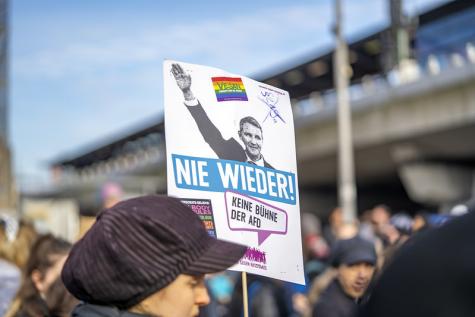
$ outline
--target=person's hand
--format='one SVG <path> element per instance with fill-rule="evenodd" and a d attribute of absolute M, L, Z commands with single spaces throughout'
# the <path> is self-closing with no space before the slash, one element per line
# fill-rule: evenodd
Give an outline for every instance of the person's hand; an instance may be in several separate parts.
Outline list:
<path fill-rule="evenodd" d="M 308 299 L 304 294 L 300 293 L 295 293 L 292 297 L 292 305 L 294 310 L 301 316 L 307 317 L 311 316 L 312 308 Z"/>
<path fill-rule="evenodd" d="M 182 67 L 178 64 L 172 64 L 172 68 L 171 71 L 176 81 L 179 88 L 185 93 L 185 92 L 190 90 L 191 84 L 191 76 L 184 71 Z"/>

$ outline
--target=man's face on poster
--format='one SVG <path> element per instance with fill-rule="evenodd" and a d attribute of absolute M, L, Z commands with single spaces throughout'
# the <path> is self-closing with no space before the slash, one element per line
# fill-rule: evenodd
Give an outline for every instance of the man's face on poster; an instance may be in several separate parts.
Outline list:
<path fill-rule="evenodd" d="M 254 161 L 260 159 L 261 155 L 262 142 L 263 142 L 262 132 L 260 128 L 255 126 L 248 122 L 245 122 L 242 127 L 242 129 L 239 134 L 241 139 L 245 146 L 245 150 L 249 158 Z"/>

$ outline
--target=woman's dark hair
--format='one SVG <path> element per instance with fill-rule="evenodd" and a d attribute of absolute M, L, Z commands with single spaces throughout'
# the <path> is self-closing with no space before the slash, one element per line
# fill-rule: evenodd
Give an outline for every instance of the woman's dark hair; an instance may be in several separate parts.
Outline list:
<path fill-rule="evenodd" d="M 48 290 L 46 296 L 46 303 L 48 308 L 49 316 L 60 317 L 68 317 L 74 308 L 80 302 L 73 295 L 69 293 L 65 286 L 60 277 L 58 277 Z"/>
<path fill-rule="evenodd" d="M 23 273 L 23 280 L 18 292 L 13 303 L 18 309 L 16 313 L 8 312 L 15 314 L 18 312 L 20 316 L 30 316 L 32 317 L 49 315 L 47 306 L 36 287 L 31 275 L 37 270 L 43 278 L 48 270 L 54 265 L 58 259 L 57 257 L 68 253 L 71 248 L 71 244 L 63 239 L 57 238 L 50 234 L 46 234 L 39 237 L 33 245 L 31 249 L 30 254 Z"/>

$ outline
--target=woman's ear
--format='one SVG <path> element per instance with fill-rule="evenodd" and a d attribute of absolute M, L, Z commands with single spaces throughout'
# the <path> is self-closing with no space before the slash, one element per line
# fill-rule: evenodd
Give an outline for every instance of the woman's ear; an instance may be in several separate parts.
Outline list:
<path fill-rule="evenodd" d="M 34 269 L 36 270 L 33 270 L 30 276 L 31 279 L 35 287 L 38 291 L 40 294 L 45 292 L 45 286 L 43 281 L 43 277 L 41 273 L 38 269 Z"/>

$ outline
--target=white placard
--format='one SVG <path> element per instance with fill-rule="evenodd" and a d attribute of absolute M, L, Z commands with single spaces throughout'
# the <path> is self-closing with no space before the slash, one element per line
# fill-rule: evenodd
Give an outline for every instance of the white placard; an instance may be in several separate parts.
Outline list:
<path fill-rule="evenodd" d="M 293 119 L 288 92 L 251 79 L 214 68 L 166 60 L 164 64 L 164 101 L 167 162 L 168 195 L 179 197 L 193 209 L 203 220 L 209 233 L 221 239 L 237 242 L 249 246 L 248 252 L 232 269 L 303 284 L 304 279 L 300 223 L 299 200 Z"/>

